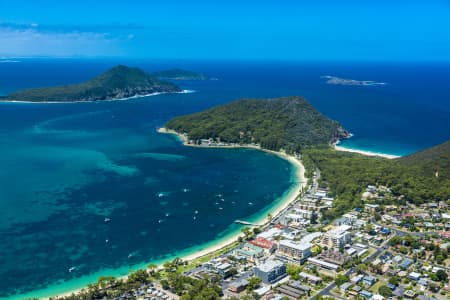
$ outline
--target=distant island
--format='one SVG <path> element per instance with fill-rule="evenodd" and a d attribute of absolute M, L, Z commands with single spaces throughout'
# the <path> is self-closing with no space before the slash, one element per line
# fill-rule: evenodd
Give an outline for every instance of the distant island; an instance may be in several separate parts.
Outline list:
<path fill-rule="evenodd" d="M 386 83 L 367 80 L 359 80 L 340 78 L 340 77 L 325 75 L 327 76 L 321 76 L 321 78 L 327 79 L 326 82 L 327 84 L 338 85 L 344 85 L 363 86 L 385 85 L 386 85 Z"/>
<path fill-rule="evenodd" d="M 159 93 L 178 93 L 183 91 L 173 83 L 161 80 L 137 68 L 128 67 L 123 65 L 119 65 L 112 68 L 92 79 L 82 83 L 51 87 L 35 88 L 18 91 L 6 96 L 0 97 L 0 100 L 5 101 L 40 102 L 73 102 L 96 101 L 120 99 Z"/>
<path fill-rule="evenodd" d="M 166 70 L 155 72 L 153 72 L 152 75 L 161 79 L 182 80 L 213 80 L 213 78 L 209 78 L 209 77 L 203 74 L 191 71 L 175 68 L 173 69 Z"/>
<path fill-rule="evenodd" d="M 350 135 L 339 123 L 328 118 L 316 110 L 311 104 L 301 97 L 294 96 L 271 99 L 242 99 L 201 112 L 185 116 L 177 117 L 166 123 L 165 128 L 186 135 L 191 143 L 200 143 L 205 139 L 211 139 L 212 142 L 220 144 L 226 143 L 259 145 L 263 148 L 271 150 L 278 150 L 282 149 L 288 152 L 299 152 L 303 147 L 316 146 L 327 146 L 341 138 L 345 138 Z"/>

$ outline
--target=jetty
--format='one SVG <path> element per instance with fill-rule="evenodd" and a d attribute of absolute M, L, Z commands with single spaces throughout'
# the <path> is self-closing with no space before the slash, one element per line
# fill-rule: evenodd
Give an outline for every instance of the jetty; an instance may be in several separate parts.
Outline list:
<path fill-rule="evenodd" d="M 243 220 L 236 220 L 233 222 L 239 224 L 243 225 L 256 226 L 258 226 L 258 224 L 253 223 Z"/>

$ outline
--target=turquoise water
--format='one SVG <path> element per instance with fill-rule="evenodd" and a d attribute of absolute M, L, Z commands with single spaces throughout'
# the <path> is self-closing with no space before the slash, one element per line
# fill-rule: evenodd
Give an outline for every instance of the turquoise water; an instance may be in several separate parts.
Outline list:
<path fill-rule="evenodd" d="M 449 65 L 367 64 L 323 64 L 236 62 L 174 62 L 47 60 L 28 60 L 14 64 L 1 64 L 0 69 L 0 95 L 21 88 L 77 82 L 87 79 L 117 63 L 139 66 L 151 71 L 171 67 L 182 67 L 218 77 L 219 81 L 180 82 L 182 88 L 196 90 L 191 94 L 163 95 L 132 100 L 100 103 L 54 104 L 0 103 L 0 244 L 0 297 L 20 298 L 18 294 L 42 296 L 73 289 L 96 280 L 99 275 L 125 275 L 129 270 L 150 262 L 190 253 L 230 236 L 241 228 L 232 222 L 236 219 L 263 219 L 271 208 L 280 204 L 285 193 L 295 185 L 294 167 L 284 160 L 271 154 L 247 149 L 196 149 L 182 146 L 173 136 L 158 134 L 155 130 L 172 117 L 201 110 L 242 97 L 273 97 L 289 95 L 303 95 L 320 111 L 339 121 L 354 134 L 353 138 L 342 142 L 343 146 L 376 152 L 405 155 L 450 139 L 450 87 L 447 83 L 450 73 Z M 386 86 L 363 87 L 326 85 L 321 78 L 322 74 L 347 78 L 388 82 Z M 67 271 L 74 266 L 75 272 Z"/>
<path fill-rule="evenodd" d="M 0 212 L 0 241 L 1 245 L 0 293 L 2 297 L 26 293 L 30 296 L 45 296 L 79 287 L 96 280 L 100 274 L 125 275 L 130 270 L 148 263 L 193 252 L 239 231 L 241 226 L 233 224 L 233 220 L 265 216 L 269 207 L 295 184 L 294 168 L 287 161 L 268 153 L 247 149 L 200 149 L 182 146 L 175 136 L 157 133 L 156 128 L 162 125 L 165 119 L 159 115 L 190 94 L 154 96 L 135 100 L 103 103 L 71 104 L 0 104 L 1 119 L 5 127 L 12 125 L 6 121 L 30 114 L 12 128 L 1 130 L 0 169 Z M 104 218 L 110 218 L 111 222 L 105 223 Z M 74 272 L 67 271 L 74 266 Z"/>

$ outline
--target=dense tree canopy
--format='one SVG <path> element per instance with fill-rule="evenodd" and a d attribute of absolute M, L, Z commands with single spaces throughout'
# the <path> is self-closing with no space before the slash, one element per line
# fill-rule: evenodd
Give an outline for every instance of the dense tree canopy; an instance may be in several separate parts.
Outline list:
<path fill-rule="evenodd" d="M 244 99 L 216 107 L 203 112 L 174 118 L 167 123 L 166 127 L 181 133 L 187 133 L 191 140 L 214 138 L 223 142 L 244 144 L 257 143 L 267 149 L 278 150 L 282 148 L 289 152 L 299 152 L 302 148 L 314 145 L 320 145 L 325 146 L 339 138 L 347 136 L 347 132 L 336 122 L 323 115 L 316 110 L 304 99 L 300 97 L 285 97 L 273 99 L 260 100 L 252 99 Z"/>

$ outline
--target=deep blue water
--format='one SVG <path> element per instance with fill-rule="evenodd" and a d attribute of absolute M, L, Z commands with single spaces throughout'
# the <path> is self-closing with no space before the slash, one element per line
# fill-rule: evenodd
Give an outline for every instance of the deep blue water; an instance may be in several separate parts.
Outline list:
<path fill-rule="evenodd" d="M 76 288 L 75 279 L 107 269 L 126 270 L 129 266 L 178 254 L 184 249 L 197 246 L 239 229 L 232 221 L 261 214 L 293 184 L 293 167 L 283 160 L 270 154 L 249 150 L 197 149 L 182 146 L 174 137 L 156 133 L 155 129 L 174 116 L 197 111 L 242 97 L 274 97 L 288 95 L 303 95 L 321 112 L 339 121 L 356 136 L 342 144 L 353 148 L 403 155 L 450 139 L 450 65 L 400 64 L 377 64 L 218 62 L 173 62 L 121 61 L 150 71 L 170 67 L 182 67 L 217 77 L 219 81 L 179 82 L 181 87 L 197 91 L 191 94 L 162 95 L 126 101 L 68 104 L 34 104 L 0 103 L 0 264 L 0 296 L 51 287 L 54 291 L 56 281 Z M 70 60 L 27 60 L 20 63 L 0 63 L 0 93 L 6 94 L 20 88 L 80 82 L 119 62 Z M 333 75 L 346 78 L 387 82 L 387 86 L 337 86 L 325 84 L 321 75 Z M 104 224 L 104 217 L 112 218 L 110 223 Z M 76 267 L 74 273 L 67 272 L 72 265 Z"/>

